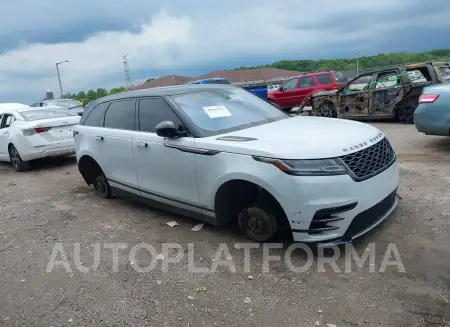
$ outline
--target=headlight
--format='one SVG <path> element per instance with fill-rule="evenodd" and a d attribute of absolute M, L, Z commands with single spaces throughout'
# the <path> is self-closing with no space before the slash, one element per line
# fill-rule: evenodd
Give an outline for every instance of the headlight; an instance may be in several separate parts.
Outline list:
<path fill-rule="evenodd" d="M 347 174 L 347 170 L 344 164 L 335 159 L 321 159 L 299 160 L 285 160 L 253 156 L 254 160 L 271 164 L 275 166 L 284 172 L 291 175 L 304 176 L 319 176 L 340 175 Z"/>

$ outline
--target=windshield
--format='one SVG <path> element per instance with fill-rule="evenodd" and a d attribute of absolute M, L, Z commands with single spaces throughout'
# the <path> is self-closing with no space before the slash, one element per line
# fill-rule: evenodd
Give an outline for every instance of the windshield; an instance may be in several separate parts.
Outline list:
<path fill-rule="evenodd" d="M 234 89 L 211 89 L 188 94 L 176 95 L 170 97 L 186 114 L 191 120 L 201 131 L 202 136 L 208 136 L 220 134 L 251 127 L 272 122 L 290 117 L 290 116 L 258 97 L 240 88 Z"/>
<path fill-rule="evenodd" d="M 35 109 L 37 110 L 32 110 L 24 111 L 20 112 L 20 115 L 27 121 L 33 121 L 47 119 L 55 118 L 59 118 L 73 116 L 77 116 L 77 115 L 73 113 L 66 110 L 52 109 Z"/>

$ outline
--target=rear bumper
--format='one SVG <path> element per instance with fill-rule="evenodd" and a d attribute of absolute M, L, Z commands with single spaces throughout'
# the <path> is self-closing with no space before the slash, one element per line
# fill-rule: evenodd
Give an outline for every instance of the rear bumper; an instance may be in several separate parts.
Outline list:
<path fill-rule="evenodd" d="M 27 161 L 41 158 L 50 157 L 55 157 L 68 155 L 75 154 L 74 140 L 72 139 L 67 140 L 49 144 L 44 146 L 34 147 L 28 147 L 19 151 L 20 154 L 23 160 Z"/>
<path fill-rule="evenodd" d="M 433 111 L 423 107 L 419 106 L 416 110 L 414 114 L 414 123 L 418 131 L 425 134 L 430 135 L 446 136 L 450 136 L 450 118 L 448 113 L 442 112 Z"/>

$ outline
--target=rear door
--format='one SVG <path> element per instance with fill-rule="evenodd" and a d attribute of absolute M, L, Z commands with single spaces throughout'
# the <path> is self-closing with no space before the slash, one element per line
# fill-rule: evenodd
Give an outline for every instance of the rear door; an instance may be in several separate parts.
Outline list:
<path fill-rule="evenodd" d="M 299 82 L 297 87 L 294 91 L 294 95 L 291 99 L 290 106 L 297 106 L 301 104 L 307 95 L 313 91 L 316 88 L 317 84 L 316 80 L 315 80 L 314 76 L 303 76 L 299 78 Z"/>
<path fill-rule="evenodd" d="M 92 109 L 76 128 L 76 140 L 75 142 L 77 155 L 81 153 L 89 155 L 97 161 L 103 171 L 111 186 L 125 190 L 131 193 L 139 194 L 136 170 L 131 146 L 132 140 L 132 134 L 135 129 L 135 99 L 124 99 L 111 102 L 104 102 L 99 104 Z"/>
<path fill-rule="evenodd" d="M 315 76 L 317 80 L 318 84 L 318 85 L 316 88 L 316 90 L 322 90 L 327 91 L 332 90 L 334 85 L 337 85 L 337 82 L 333 83 L 333 78 L 335 78 L 331 75 L 332 74 L 328 72 L 326 73 L 322 73 L 318 74 Z"/>
<path fill-rule="evenodd" d="M 139 194 L 137 176 L 132 149 L 132 136 L 135 129 L 136 99 L 121 99 L 123 100 L 111 101 L 106 111 L 104 117 L 103 128 L 98 128 L 94 136 L 98 151 L 95 158 L 99 158 L 99 163 L 105 174 L 111 186 L 123 189 L 129 192 Z"/>

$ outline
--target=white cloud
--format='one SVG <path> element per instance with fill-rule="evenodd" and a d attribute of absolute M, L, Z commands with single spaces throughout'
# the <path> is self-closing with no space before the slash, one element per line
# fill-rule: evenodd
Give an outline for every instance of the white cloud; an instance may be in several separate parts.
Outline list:
<path fill-rule="evenodd" d="M 384 38 L 399 28 L 409 26 L 413 29 L 424 28 L 420 24 L 431 21 L 449 25 L 449 5 L 445 5 L 439 16 L 420 16 L 386 22 L 382 21 L 383 13 L 401 12 L 405 6 L 415 6 L 419 0 L 407 1 L 374 0 L 368 1 L 346 0 L 346 6 L 333 0 L 323 0 L 307 4 L 296 0 L 287 0 L 283 3 L 270 1 L 231 1 L 227 7 L 222 2 L 216 10 L 207 5 L 203 7 L 199 5 L 180 13 L 174 8 L 159 11 L 142 24 L 139 33 L 123 32 L 102 32 L 77 43 L 39 44 L 23 44 L 19 48 L 0 55 L 0 98 L 7 98 L 11 101 L 18 97 L 33 99 L 42 97 L 46 89 L 59 90 L 56 74 L 55 62 L 68 59 L 70 63 L 60 65 L 64 91 L 123 85 L 123 69 L 122 56 L 127 53 L 132 76 L 135 71 L 166 70 L 172 72 L 189 67 L 198 67 L 214 63 L 222 63 L 237 57 L 268 56 L 281 58 L 298 52 L 298 58 L 308 56 L 315 59 L 330 45 L 354 43 L 363 48 L 374 38 Z M 330 28 L 329 23 L 336 17 L 342 18 L 342 28 L 348 23 L 358 23 L 358 17 L 363 14 L 369 17 L 379 15 L 381 19 L 368 22 L 363 20 L 354 29 Z"/>

